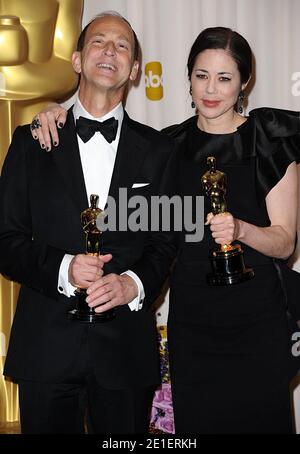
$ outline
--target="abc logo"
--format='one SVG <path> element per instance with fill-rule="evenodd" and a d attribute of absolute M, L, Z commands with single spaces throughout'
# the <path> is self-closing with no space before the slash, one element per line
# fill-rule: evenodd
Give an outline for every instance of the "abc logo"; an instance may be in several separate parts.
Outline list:
<path fill-rule="evenodd" d="M 160 62 L 148 62 L 145 67 L 145 78 L 146 94 L 147 98 L 153 101 L 157 101 L 163 99 L 163 85 L 162 66 Z"/>

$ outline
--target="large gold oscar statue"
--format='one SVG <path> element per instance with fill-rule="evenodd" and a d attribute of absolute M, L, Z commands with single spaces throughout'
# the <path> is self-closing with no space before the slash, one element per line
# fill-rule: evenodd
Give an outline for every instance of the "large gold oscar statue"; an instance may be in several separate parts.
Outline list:
<path fill-rule="evenodd" d="M 16 126 L 20 124 L 30 123 L 34 114 L 43 108 L 49 101 L 65 99 L 74 92 L 77 82 L 77 78 L 70 63 L 71 55 L 76 46 L 76 42 L 81 29 L 81 20 L 84 0 L 0 0 L 0 169 Z M 14 384 L 2 378 L 2 373 L 18 289 L 17 285 L 9 282 L 0 276 L 0 422 L 10 422 L 18 420 L 18 408 L 17 389 Z"/>

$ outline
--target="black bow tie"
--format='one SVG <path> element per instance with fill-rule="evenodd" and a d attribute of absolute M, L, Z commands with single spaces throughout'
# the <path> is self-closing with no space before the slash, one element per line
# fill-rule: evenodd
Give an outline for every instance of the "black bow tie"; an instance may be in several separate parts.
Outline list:
<path fill-rule="evenodd" d="M 88 142 L 92 138 L 96 131 L 100 131 L 102 135 L 103 135 L 107 142 L 111 143 L 115 139 L 117 131 L 118 125 L 118 121 L 113 116 L 107 120 L 103 122 L 99 122 L 95 120 L 93 120 L 80 116 L 76 121 L 76 130 L 78 134 L 84 143 Z"/>

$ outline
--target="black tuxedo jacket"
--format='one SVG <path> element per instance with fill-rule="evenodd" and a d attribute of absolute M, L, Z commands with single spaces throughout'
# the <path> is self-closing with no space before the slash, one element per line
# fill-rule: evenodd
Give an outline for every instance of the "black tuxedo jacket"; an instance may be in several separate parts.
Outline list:
<path fill-rule="evenodd" d="M 116 317 L 112 322 L 90 325 L 68 320 L 67 313 L 74 305 L 74 299 L 59 294 L 57 287 L 59 268 L 65 253 L 76 254 L 85 252 L 85 239 L 80 220 L 80 214 L 89 204 L 86 192 L 72 110 L 70 109 L 65 127 L 61 130 L 59 147 L 50 153 L 42 152 L 38 143 L 32 140 L 29 126 L 17 127 L 3 169 L 0 182 L 0 272 L 11 279 L 21 283 L 21 287 L 4 371 L 5 375 L 18 379 L 48 382 L 60 382 L 72 379 L 73 368 L 82 342 L 88 341 L 91 358 L 99 383 L 108 389 L 119 389 L 132 386 L 145 386 L 159 382 L 159 368 L 155 322 L 150 307 L 158 295 L 175 252 L 169 234 L 142 232 L 104 232 L 101 237 L 101 253 L 112 253 L 114 259 L 105 267 L 105 273 L 113 272 L 120 273 L 130 269 L 137 273 L 144 285 L 146 297 L 142 311 L 132 312 L 127 305 L 116 308 Z M 141 194 L 147 198 L 169 192 L 173 176 L 169 165 L 174 140 L 151 128 L 133 121 L 125 114 L 109 194 L 116 197 L 120 187 L 128 188 L 128 196 Z M 142 188 L 132 188 L 133 183 L 151 183 Z"/>

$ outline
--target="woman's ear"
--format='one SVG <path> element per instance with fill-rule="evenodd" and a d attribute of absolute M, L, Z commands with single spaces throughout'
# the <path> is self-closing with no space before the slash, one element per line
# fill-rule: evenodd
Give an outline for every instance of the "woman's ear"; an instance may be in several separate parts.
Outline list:
<path fill-rule="evenodd" d="M 241 86 L 241 90 L 244 91 L 251 79 L 251 74 L 250 76 L 246 83 L 242 84 Z"/>

